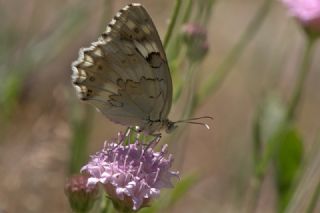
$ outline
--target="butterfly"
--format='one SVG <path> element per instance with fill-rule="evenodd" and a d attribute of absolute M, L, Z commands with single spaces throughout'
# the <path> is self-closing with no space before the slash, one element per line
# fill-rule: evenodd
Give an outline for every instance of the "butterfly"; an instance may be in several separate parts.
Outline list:
<path fill-rule="evenodd" d="M 102 113 L 113 122 L 127 126 L 136 128 L 139 132 L 143 132 L 149 135 L 154 135 L 164 128 L 168 133 L 175 129 L 178 122 L 172 122 L 168 118 L 172 102 L 172 81 L 166 55 L 158 33 L 150 16 L 141 4 L 133 3 L 126 6 L 117 13 L 97 41 L 92 43 L 90 47 L 80 49 L 78 59 L 72 63 L 72 81 L 75 88 L 80 99 L 93 105 Z"/>

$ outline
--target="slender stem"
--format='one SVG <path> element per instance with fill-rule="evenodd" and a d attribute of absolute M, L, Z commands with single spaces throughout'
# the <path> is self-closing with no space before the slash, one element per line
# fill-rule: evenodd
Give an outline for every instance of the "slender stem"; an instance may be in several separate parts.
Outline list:
<path fill-rule="evenodd" d="M 293 186 L 292 192 L 293 192 L 289 202 L 285 209 L 284 213 L 302 212 L 311 213 L 316 212 L 314 208 L 317 208 L 317 201 L 319 200 L 320 192 L 320 157 L 319 153 L 320 149 L 320 141 L 318 138 L 315 143 L 312 144 L 305 158 L 306 158 L 302 163 L 295 179 L 294 188 Z"/>
<path fill-rule="evenodd" d="M 73 111 L 72 116 L 72 140 L 71 144 L 69 170 L 70 174 L 77 173 L 78 173 L 82 165 L 83 165 L 87 158 L 87 150 L 88 140 L 90 135 L 93 119 L 93 114 L 94 110 L 90 107 L 82 108 L 84 107 L 75 106 L 73 103 L 72 109 Z"/>
<path fill-rule="evenodd" d="M 245 206 L 246 210 L 244 211 L 247 213 L 256 212 L 256 210 L 258 202 L 262 184 L 264 181 L 264 179 L 269 167 L 270 161 L 272 159 L 272 155 L 274 152 L 275 148 L 275 144 L 269 144 L 266 149 L 262 155 L 259 159 L 259 162 L 255 164 L 254 170 L 254 174 L 250 182 L 250 189 L 249 187 L 250 192 L 248 194 L 249 198 L 246 200 L 247 202 Z"/>
<path fill-rule="evenodd" d="M 306 78 L 310 70 L 312 60 L 313 48 L 315 41 L 316 40 L 310 37 L 307 40 L 307 44 L 305 50 L 302 62 L 298 76 L 296 84 L 289 103 L 287 115 L 287 120 L 293 120 L 295 116 L 296 110 L 301 99 L 302 94 L 304 89 L 305 81 Z"/>
<path fill-rule="evenodd" d="M 172 35 L 174 27 L 176 23 L 180 8 L 181 8 L 181 0 L 176 0 L 176 1 L 173 13 L 172 14 L 172 18 L 171 16 L 170 22 L 168 27 L 167 32 L 164 39 L 164 48 L 167 49 L 169 41 Z"/>
<path fill-rule="evenodd" d="M 260 106 L 259 105 L 256 113 L 255 116 L 253 123 L 253 158 L 254 166 L 256 167 L 258 162 L 260 161 L 261 157 L 262 144 L 261 137 L 261 121 L 262 107 Z"/>
<path fill-rule="evenodd" d="M 191 13 L 193 4 L 193 0 L 188 0 L 186 9 L 184 15 L 182 19 L 182 24 L 187 23 L 190 18 Z"/>
<path fill-rule="evenodd" d="M 316 189 L 313 195 L 309 206 L 308 205 L 307 213 L 311 213 L 315 212 L 316 204 L 317 206 L 317 201 L 319 200 L 320 196 L 320 180 L 317 185 Z"/>
<path fill-rule="evenodd" d="M 312 56 L 312 47 L 315 41 L 311 38 L 307 40 L 306 49 L 304 55 L 298 78 L 289 106 L 287 117 L 287 121 L 293 120 L 295 110 L 301 98 L 302 92 L 304 87 L 304 83 L 307 75 L 310 69 L 311 62 Z M 255 174 L 253 178 L 252 191 L 252 195 L 249 207 L 251 210 L 246 212 L 255 212 L 261 188 L 269 163 L 271 159 L 271 156 L 274 151 L 274 145 L 270 145 L 268 150 L 266 150 L 264 155 L 259 160 L 258 164 L 255 169 Z M 254 140 L 259 140 L 258 136 L 259 130 L 257 122 L 254 127 Z M 257 148 L 256 146 L 253 148 Z"/>
<path fill-rule="evenodd" d="M 188 96 L 185 105 L 186 106 L 183 111 L 181 116 L 181 120 L 187 118 L 193 113 L 194 109 L 193 105 L 195 96 L 194 96 L 195 76 L 196 70 L 198 63 L 190 61 L 185 81 L 189 83 L 189 87 L 188 85 L 186 93 Z M 176 159 L 176 164 L 180 167 L 181 167 L 184 160 L 185 150 L 187 148 L 187 144 L 185 140 L 184 143 L 175 143 L 175 150 L 179 150 L 180 156 L 179 154 L 179 159 Z M 183 127 L 178 128 L 174 133 L 169 139 L 172 141 L 176 141 L 180 139 L 181 139 L 182 134 L 186 133 L 185 132 L 185 126 L 181 126 Z"/>
<path fill-rule="evenodd" d="M 204 21 L 203 21 L 206 26 L 209 20 L 210 15 L 211 16 L 212 9 L 216 0 L 209 0 L 207 4 L 207 5 L 204 17 Z"/>
<path fill-rule="evenodd" d="M 235 46 L 233 48 L 229 54 L 209 79 L 205 82 L 200 90 L 198 102 L 200 103 L 209 95 L 215 92 L 221 85 L 223 81 L 227 75 L 232 69 L 241 55 L 241 54 L 245 48 L 252 39 L 255 34 L 257 33 L 270 10 L 271 6 L 272 0 L 265 0 L 254 16 L 246 29 Z"/>

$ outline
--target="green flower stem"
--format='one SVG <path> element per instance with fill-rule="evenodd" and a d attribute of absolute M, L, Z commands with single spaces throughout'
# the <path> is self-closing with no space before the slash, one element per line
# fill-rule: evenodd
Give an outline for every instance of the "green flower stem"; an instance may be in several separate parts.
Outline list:
<path fill-rule="evenodd" d="M 307 213 L 311 213 L 315 212 L 315 209 L 317 205 L 318 201 L 320 197 L 320 180 L 317 185 L 316 189 L 313 195 L 309 206 L 308 205 Z"/>
<path fill-rule="evenodd" d="M 80 169 L 87 159 L 87 150 L 88 140 L 91 130 L 93 119 L 93 114 L 94 110 L 90 107 L 85 107 L 85 108 L 78 106 L 72 106 L 72 119 L 71 123 L 72 131 L 71 148 L 70 153 L 69 174 L 79 173 Z"/>
<path fill-rule="evenodd" d="M 250 188 L 249 197 L 245 206 L 246 210 L 243 212 L 249 213 L 253 212 L 252 213 L 256 212 L 256 210 L 258 202 L 262 184 L 264 181 L 264 179 L 269 167 L 271 159 L 275 149 L 275 144 L 274 144 L 267 146 L 267 148 L 260 158 L 259 162 L 255 165 L 254 175 L 251 180 L 250 183 Z"/>
<path fill-rule="evenodd" d="M 176 0 L 174 10 L 172 14 L 172 17 L 171 17 L 169 25 L 165 36 L 163 44 L 164 44 L 164 48 L 167 49 L 169 41 L 172 35 L 173 31 L 174 28 L 177 21 L 177 16 L 178 18 L 179 11 L 181 7 L 181 2 L 183 1 L 179 0 Z"/>
<path fill-rule="evenodd" d="M 200 0 L 198 4 L 199 9 L 198 10 L 196 15 L 196 19 L 198 23 L 203 23 L 203 25 L 207 25 L 207 24 L 209 20 L 210 15 L 211 17 L 212 8 L 215 2 L 215 0 L 205 0 L 207 1 Z"/>
<path fill-rule="evenodd" d="M 203 21 L 205 25 L 207 25 L 210 17 L 212 15 L 211 12 L 212 14 L 212 9 L 216 1 L 217 0 L 209 0 L 207 4 L 206 10 L 204 14 L 204 21 Z"/>
<path fill-rule="evenodd" d="M 247 212 L 255 212 L 256 207 L 259 196 L 261 189 L 262 184 L 270 162 L 272 153 L 274 153 L 274 146 L 269 146 L 270 148 L 266 150 L 263 156 L 259 157 L 257 148 L 259 148 L 258 144 L 260 140 L 259 126 L 260 124 L 258 117 L 254 124 L 254 143 L 255 159 L 258 159 L 258 163 L 255 167 L 255 174 L 253 178 L 252 185 L 252 196 L 249 207 L 251 210 Z M 311 64 L 312 56 L 313 45 L 315 40 L 310 37 L 307 41 L 305 52 L 303 57 L 297 82 L 294 89 L 291 100 L 289 105 L 287 114 L 286 121 L 290 121 L 294 119 L 295 111 L 301 98 L 303 92 L 304 84 L 306 77 L 310 69 Z"/>
<path fill-rule="evenodd" d="M 252 19 L 247 28 L 242 35 L 237 43 L 233 48 L 229 54 L 213 73 L 200 89 L 200 92 L 198 96 L 198 100 L 197 104 L 201 103 L 206 97 L 217 91 L 217 90 L 221 85 L 223 81 L 230 72 L 236 63 L 245 48 L 259 30 L 269 11 L 270 11 L 272 0 L 265 0 Z"/>
<path fill-rule="evenodd" d="M 302 62 L 298 76 L 297 81 L 295 86 L 288 106 L 287 119 L 289 121 L 294 119 L 296 111 L 296 109 L 301 99 L 302 94 L 304 89 L 305 81 L 306 78 L 310 70 L 312 59 L 313 51 L 313 47 L 316 40 L 312 37 L 308 37 L 306 46 Z"/>
<path fill-rule="evenodd" d="M 189 21 L 191 14 L 193 4 L 193 0 L 188 0 L 186 4 L 187 5 L 186 8 L 185 12 L 182 19 L 182 24 L 183 24 Z"/>
<path fill-rule="evenodd" d="M 185 103 L 185 107 L 182 113 L 181 118 L 182 119 L 190 118 L 194 110 L 194 103 L 193 105 L 195 98 L 194 92 L 195 82 L 195 74 L 198 66 L 198 62 L 191 62 L 190 60 L 190 64 L 189 67 L 187 71 L 185 82 L 188 82 L 189 85 L 188 85 L 186 93 L 188 96 L 186 99 Z M 180 156 L 179 154 L 179 159 L 176 159 L 176 164 L 181 167 L 184 159 L 185 150 L 187 146 L 186 142 L 183 143 L 174 143 L 174 147 L 176 151 L 179 150 Z M 171 141 L 178 141 L 185 132 L 185 128 L 187 128 L 183 125 L 177 129 L 168 139 Z"/>
<path fill-rule="evenodd" d="M 260 106 L 258 106 L 258 108 L 254 118 L 253 125 L 253 161 L 255 165 L 254 164 L 255 168 L 257 166 L 256 164 L 260 161 L 262 152 L 262 147 L 261 128 L 261 121 L 262 107 Z"/>
<path fill-rule="evenodd" d="M 171 75 L 174 75 L 177 71 L 181 64 L 181 59 L 182 57 L 184 62 L 185 58 L 185 55 L 183 42 L 182 35 L 178 32 L 181 28 L 181 24 L 183 24 L 189 22 L 194 6 L 194 4 L 193 0 L 187 0 L 185 3 L 185 10 L 183 6 L 180 12 L 179 11 L 179 16 L 177 19 L 181 20 L 178 18 L 182 16 L 181 21 L 177 21 L 174 28 L 179 30 L 176 30 L 175 35 L 172 35 L 171 37 L 170 43 L 171 45 L 166 47 L 166 52 L 168 60 L 170 64 Z"/>
<path fill-rule="evenodd" d="M 187 72 L 187 77 L 185 82 L 189 82 L 187 83 L 191 85 L 188 86 L 188 93 L 187 91 L 188 96 L 187 100 L 187 104 L 184 111 L 183 110 L 182 119 L 187 119 L 192 114 L 193 110 L 193 104 L 195 96 L 194 94 L 195 86 L 195 78 L 196 78 L 195 74 L 198 66 L 198 62 L 190 62 L 190 65 Z"/>
<path fill-rule="evenodd" d="M 113 213 L 115 211 L 113 207 L 112 201 L 107 197 L 105 192 L 103 192 L 101 196 L 100 211 L 98 212 L 103 213 Z"/>

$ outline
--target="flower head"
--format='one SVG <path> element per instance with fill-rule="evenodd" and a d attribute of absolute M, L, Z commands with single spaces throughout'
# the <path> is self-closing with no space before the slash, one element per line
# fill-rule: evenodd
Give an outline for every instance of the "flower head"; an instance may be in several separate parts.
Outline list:
<path fill-rule="evenodd" d="M 81 175 L 79 174 L 73 176 L 68 179 L 65 185 L 65 193 L 69 199 L 69 203 L 73 211 L 78 212 L 86 212 L 90 210 L 93 206 L 93 205 L 97 198 L 99 193 L 98 187 L 94 185 L 88 185 L 87 183 L 89 176 L 85 175 Z"/>
<path fill-rule="evenodd" d="M 320 34 L 320 1 L 318 0 L 282 0 L 283 3 L 287 6 L 290 13 L 293 16 L 306 28 L 306 30 L 310 31 L 314 33 Z"/>
<path fill-rule="evenodd" d="M 187 37 L 190 39 L 197 39 L 206 40 L 207 36 L 207 32 L 205 28 L 204 28 L 198 24 L 194 23 L 188 23 L 182 26 L 182 33 Z"/>
<path fill-rule="evenodd" d="M 195 61 L 202 60 L 207 53 L 209 49 L 209 46 L 207 38 L 207 30 L 198 24 L 194 23 L 188 23 L 182 26 L 182 33 L 183 39 L 188 48 L 187 51 L 187 56 L 191 59 Z"/>
<path fill-rule="evenodd" d="M 167 145 L 163 146 L 161 152 L 155 152 L 152 148 L 148 148 L 137 139 L 133 144 L 124 145 L 125 138 L 123 134 L 119 134 L 117 140 L 113 140 L 109 142 L 105 142 L 104 148 L 91 157 L 91 159 L 89 163 L 83 167 L 81 171 L 90 175 L 88 182 L 89 185 L 95 185 L 100 182 L 103 185 L 106 192 L 114 204 L 114 206 L 123 209 L 137 210 L 145 206 L 147 206 L 150 200 L 159 196 L 161 188 L 169 188 L 173 187 L 172 178 L 178 176 L 178 173 L 170 170 L 173 160 L 172 155 L 167 155 Z"/>

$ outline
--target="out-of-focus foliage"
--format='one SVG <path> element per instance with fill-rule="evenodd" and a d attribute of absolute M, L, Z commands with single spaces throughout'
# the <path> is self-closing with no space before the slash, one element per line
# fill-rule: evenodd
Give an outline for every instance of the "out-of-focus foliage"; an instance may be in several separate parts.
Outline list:
<path fill-rule="evenodd" d="M 275 154 L 274 159 L 276 174 L 276 178 L 277 186 L 279 193 L 279 206 L 280 212 L 284 210 L 290 200 L 294 185 L 298 172 L 301 168 L 303 157 L 303 146 L 301 137 L 298 133 L 297 130 L 290 126 L 284 125 L 273 137 L 270 142 L 275 144 Z"/>
<path fill-rule="evenodd" d="M 198 178 L 194 175 L 190 175 L 184 177 L 178 181 L 173 189 L 169 191 L 163 193 L 163 194 L 159 200 L 154 202 L 149 208 L 142 209 L 140 212 L 143 213 L 156 213 L 163 212 L 167 211 L 172 207 L 180 200 L 181 200 L 186 193 L 192 189 L 192 185 L 193 187 L 197 182 L 199 178 Z"/>
<path fill-rule="evenodd" d="M 318 118 L 319 110 L 319 71 L 316 34 L 310 32 L 301 22 L 288 17 L 286 8 L 275 0 L 246 1 L 228 0 L 196 0 L 155 1 L 141 0 L 153 19 L 163 40 L 172 76 L 174 89 L 172 116 L 176 120 L 206 115 L 215 117 L 209 133 L 202 129 L 195 133 L 197 126 L 188 127 L 182 124 L 168 138 L 164 133 L 161 142 L 167 142 L 175 154 L 176 167 L 182 170 L 181 177 L 173 190 L 168 190 L 149 207 L 140 211 L 145 213 L 166 212 L 240 212 L 294 212 L 319 212 L 320 172 L 319 147 L 314 141 L 320 129 Z M 62 0 L 48 1 L 33 0 L 28 2 L 14 0 L 0 2 L 0 172 L 0 212 L 68 212 L 67 199 L 62 195 L 64 179 L 70 174 L 77 173 L 98 146 L 120 127 L 106 121 L 89 106 L 84 107 L 81 102 L 77 101 L 70 84 L 70 64 L 77 56 L 77 50 L 95 40 L 118 9 L 133 1 L 120 1 L 108 0 L 102 1 Z M 185 37 L 183 27 L 189 24 L 200 26 L 205 33 L 204 40 L 193 42 Z M 109 199 L 102 199 L 95 206 L 95 211 L 113 212 Z M 208 42 L 204 49 L 196 49 L 204 41 Z M 141 136 L 146 143 L 152 141 L 152 137 Z M 190 170 L 201 175 L 187 176 Z M 137 134 L 130 134 L 131 142 Z"/>

